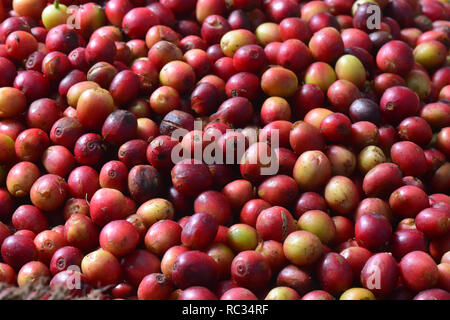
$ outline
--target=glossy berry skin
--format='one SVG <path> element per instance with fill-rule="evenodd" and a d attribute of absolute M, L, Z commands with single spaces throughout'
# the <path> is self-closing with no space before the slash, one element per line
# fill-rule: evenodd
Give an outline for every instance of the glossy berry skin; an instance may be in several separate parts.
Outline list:
<path fill-rule="evenodd" d="M 95 192 L 91 199 L 90 204 L 90 215 L 94 223 L 100 226 L 104 226 L 106 224 L 111 221 L 116 220 L 121 218 L 123 214 L 123 209 L 125 205 L 125 199 L 123 195 L 120 191 L 114 189 L 102 188 Z"/>
<path fill-rule="evenodd" d="M 197 213 L 205 212 L 213 216 L 216 220 L 219 225 L 223 225 L 227 223 L 230 219 L 232 215 L 232 212 L 230 204 L 228 200 L 222 193 L 217 191 L 210 190 L 202 193 L 198 195 L 194 202 L 194 211 Z"/>
<path fill-rule="evenodd" d="M 253 199 L 244 204 L 240 214 L 240 221 L 253 227 L 255 227 L 257 218 L 260 212 L 271 207 L 270 203 L 261 199 Z"/>
<path fill-rule="evenodd" d="M 72 68 L 69 60 L 66 54 L 57 51 L 53 51 L 45 56 L 42 62 L 42 72 L 48 79 L 53 80 L 58 80 L 64 77 Z"/>
<path fill-rule="evenodd" d="M 414 300 L 446 300 L 450 299 L 450 295 L 446 290 L 440 289 L 436 288 L 438 289 L 432 289 L 424 290 L 418 293 L 414 298 Z"/>
<path fill-rule="evenodd" d="M 34 244 L 33 240 L 27 237 L 23 236 L 12 235 L 6 238 L 3 242 L 1 248 L 1 252 L 3 261 L 18 271 L 23 265 L 30 261 L 36 260 L 38 256 L 38 252 Z"/>
<path fill-rule="evenodd" d="M 231 98 L 234 97 L 243 97 L 249 99 L 250 101 L 256 99 L 260 90 L 259 85 L 259 78 L 253 74 L 246 72 L 242 72 L 234 75 L 229 78 L 226 84 L 225 88 L 227 96 Z"/>
<path fill-rule="evenodd" d="M 137 294 L 139 300 L 163 300 L 168 299 L 174 288 L 172 280 L 164 275 L 159 273 L 153 273 L 146 276 L 139 285 Z"/>
<path fill-rule="evenodd" d="M 403 86 L 393 86 L 395 87 L 388 88 L 383 94 L 380 100 L 380 110 L 383 117 L 386 121 L 392 124 L 397 124 L 407 117 L 414 116 L 418 112 L 420 105 L 420 101 L 418 96 L 415 92 L 408 88 Z"/>
<path fill-rule="evenodd" d="M 137 96 L 139 92 L 139 87 L 140 81 L 138 75 L 132 71 L 128 70 L 123 70 L 114 76 L 110 85 L 109 90 L 114 101 L 116 105 L 120 106 L 124 106 L 130 104 Z"/>
<path fill-rule="evenodd" d="M 301 230 L 299 231 L 295 231 L 289 234 L 285 240 L 283 244 L 283 248 L 284 254 L 289 261 L 296 265 L 300 267 L 311 265 L 318 261 L 323 253 L 323 247 L 321 242 L 319 238 L 314 234 L 308 231 Z"/>
<path fill-rule="evenodd" d="M 320 290 L 315 290 L 306 294 L 306 295 L 302 297 L 302 300 L 335 300 L 335 299 L 331 294 L 326 291 Z"/>
<path fill-rule="evenodd" d="M 254 251 L 243 251 L 236 256 L 233 260 L 231 267 L 231 272 L 233 280 L 239 285 L 243 287 L 247 288 L 251 290 L 256 290 L 264 288 L 267 284 L 270 279 L 271 275 L 271 271 L 269 266 L 266 261 L 261 254 Z"/>
<path fill-rule="evenodd" d="M 55 144 L 64 146 L 69 149 L 73 148 L 75 144 L 77 139 L 82 135 L 84 131 L 82 126 L 76 118 L 64 117 L 56 121 L 53 125 L 50 131 L 50 140 Z"/>
<path fill-rule="evenodd" d="M 90 40 L 86 48 L 86 57 L 87 61 L 91 64 L 98 62 L 105 61 L 103 62 L 113 63 L 115 57 L 116 51 L 116 47 L 112 39 L 101 36 L 97 36 Z"/>
<path fill-rule="evenodd" d="M 392 235 L 392 227 L 387 219 L 384 217 L 374 213 L 362 215 L 356 222 L 355 227 L 355 238 L 358 244 L 372 251 L 381 249 L 388 244 L 391 239 Z"/>
<path fill-rule="evenodd" d="M 218 101 L 220 93 L 218 88 L 212 84 L 208 83 L 200 83 L 194 90 L 191 95 L 191 107 L 197 114 L 206 116 L 209 115 L 215 111 L 218 105 Z"/>
<path fill-rule="evenodd" d="M 217 282 L 218 278 L 218 267 L 216 262 L 209 256 L 205 253 L 198 251 L 189 251 L 179 255 L 174 262 L 172 270 L 172 279 L 177 286 L 183 289 L 198 285 L 213 288 Z"/>
<path fill-rule="evenodd" d="M 110 161 L 104 164 L 102 168 L 99 175 L 99 182 L 101 187 L 105 188 L 109 188 L 116 189 L 122 192 L 124 192 L 127 186 L 128 170 L 125 164 L 119 161 Z"/>
<path fill-rule="evenodd" d="M 48 265 L 52 257 L 57 250 L 63 247 L 66 243 L 64 238 L 62 234 L 53 230 L 45 230 L 36 235 L 34 242 L 38 251 L 38 260 Z"/>
<path fill-rule="evenodd" d="M 417 144 L 422 147 L 425 147 L 430 141 L 432 137 L 432 130 L 430 126 L 423 118 L 417 117 L 408 117 L 401 122 L 398 127 L 398 132 L 399 136 L 402 140 L 406 140 L 411 141 Z"/>
<path fill-rule="evenodd" d="M 38 43 L 34 36 L 28 32 L 22 31 L 15 31 L 7 36 L 5 43 L 7 47 L 8 53 L 10 56 L 16 59 L 24 59 L 31 53 L 37 49 Z"/>
<path fill-rule="evenodd" d="M 295 73 L 299 73 L 304 70 L 312 62 L 312 57 L 310 51 L 306 45 L 302 41 L 295 39 L 290 39 L 284 42 L 283 42 L 278 51 L 277 59 L 278 64 L 295 72 Z"/>
<path fill-rule="evenodd" d="M 281 242 L 285 240 L 289 233 L 295 230 L 294 221 L 292 216 L 287 210 L 282 207 L 275 206 L 267 209 L 260 212 L 256 221 L 256 229 L 259 236 L 266 240 L 273 240 Z"/>
<path fill-rule="evenodd" d="M 295 209 L 295 215 L 297 218 L 299 217 L 304 213 L 310 210 L 317 210 L 326 211 L 327 209 L 327 205 L 325 199 L 320 195 L 314 192 L 306 192 L 302 194 L 301 194 L 297 201 L 296 200 Z"/>
<path fill-rule="evenodd" d="M 361 97 L 358 87 L 351 82 L 344 79 L 342 79 L 335 82 L 328 88 L 327 92 L 327 96 L 333 106 L 337 111 L 344 112 L 348 112 L 351 105 Z M 376 105 L 376 109 L 378 110 L 378 106 L 374 103 Z M 352 120 L 357 121 L 353 117 Z"/>
<path fill-rule="evenodd" d="M 205 287 L 199 286 L 194 286 L 182 291 L 177 298 L 177 300 L 219 300 L 216 296 L 212 291 Z"/>
<path fill-rule="evenodd" d="M 134 139 L 128 141 L 121 145 L 118 151 L 118 159 L 126 165 L 130 169 L 136 166 L 145 164 L 146 152 L 148 145 L 146 141 L 138 139 Z"/>
<path fill-rule="evenodd" d="M 135 39 L 144 39 L 147 32 L 152 26 L 159 24 L 159 19 L 150 9 L 146 8 L 134 8 L 127 12 L 123 18 L 122 23 L 122 27 L 124 31 L 130 38 Z"/>
<path fill-rule="evenodd" d="M 102 138 L 99 134 L 89 133 L 82 136 L 77 140 L 75 145 L 74 152 L 75 158 L 79 164 L 95 166 L 95 165 L 99 164 L 105 153 L 105 146 Z"/>
<path fill-rule="evenodd" d="M 48 229 L 48 219 L 43 212 L 34 206 L 30 205 L 22 205 L 16 209 L 12 216 L 12 223 L 14 227 L 18 230 L 28 230 L 32 231 L 36 234 L 47 229 Z"/>
<path fill-rule="evenodd" d="M 208 43 L 215 44 L 219 44 L 221 37 L 226 33 L 232 29 L 228 21 L 223 17 L 219 15 L 213 14 L 207 17 L 206 17 L 202 24 L 201 29 L 201 34 L 202 38 L 206 40 Z"/>
<path fill-rule="evenodd" d="M 78 248 L 80 250 L 85 251 L 93 249 L 98 245 L 98 231 L 97 227 L 90 218 L 84 215 L 80 214 L 72 214 L 66 222 L 64 226 L 64 237 L 66 240 L 68 245 Z M 83 237 L 79 237 L 80 233 Z"/>
<path fill-rule="evenodd" d="M 253 116 L 254 112 L 253 107 L 249 99 L 242 97 L 237 96 L 226 100 L 221 104 L 216 112 L 210 116 L 210 120 L 212 121 L 216 120 L 236 127 L 243 127 L 250 122 Z"/>
<path fill-rule="evenodd" d="M 108 20 L 112 25 L 117 26 L 121 26 L 121 23 L 123 18 L 128 11 L 130 11 L 133 7 L 130 1 L 123 1 L 111 0 L 113 1 L 108 1 L 105 6 L 105 15 Z"/>
<path fill-rule="evenodd" d="M 321 134 L 326 137 L 324 138 L 328 141 L 332 143 L 345 143 L 350 136 L 351 132 L 351 122 L 348 117 L 341 113 L 334 113 L 324 118 L 320 125 Z"/>
<path fill-rule="evenodd" d="M 372 197 L 384 198 L 389 197 L 392 192 L 397 188 L 403 185 L 402 178 L 403 174 L 399 166 L 393 163 L 383 163 L 379 164 L 370 170 L 365 176 L 363 182 L 363 190 L 366 195 Z"/>
<path fill-rule="evenodd" d="M 70 246 L 64 246 L 55 251 L 50 262 L 50 271 L 52 275 L 56 275 L 56 274 L 64 271 L 71 266 L 80 266 L 83 258 L 83 253 L 77 248 Z"/>
<path fill-rule="evenodd" d="M 56 174 L 62 177 L 67 177 L 71 171 L 75 166 L 75 161 L 74 157 L 70 151 L 66 148 L 62 146 L 51 146 L 43 153 L 42 158 L 42 162 L 47 172 L 52 174 Z"/>
<path fill-rule="evenodd" d="M 333 63 L 340 56 L 344 53 L 344 44 L 338 32 L 335 28 L 327 27 L 320 30 L 314 34 L 309 43 L 309 48 L 315 60 L 324 62 L 329 63 Z"/>
<path fill-rule="evenodd" d="M 197 213 L 191 216 L 186 224 L 183 228 L 181 235 L 181 242 L 186 246 L 191 248 L 195 250 L 203 249 L 213 241 L 216 236 L 218 228 L 218 225 L 215 217 L 207 213 Z"/>
<path fill-rule="evenodd" d="M 25 95 L 28 101 L 32 101 L 49 96 L 50 92 L 50 82 L 42 73 L 32 70 L 27 70 L 22 72 L 18 73 L 14 81 L 14 87 L 22 91 Z"/>
<path fill-rule="evenodd" d="M 85 256 L 82 261 L 81 266 L 82 273 L 86 276 L 90 283 L 91 283 L 96 287 L 102 287 L 108 285 L 116 285 L 120 281 L 121 273 L 121 267 L 119 262 L 112 254 L 107 251 L 100 249 L 92 252 Z"/>
<path fill-rule="evenodd" d="M 292 203 L 294 198 L 296 198 L 298 191 L 298 187 L 295 180 L 288 176 L 282 175 L 278 175 L 267 179 L 259 186 L 258 191 L 259 196 L 273 205 L 288 206 Z"/>
<path fill-rule="evenodd" d="M 40 159 L 42 155 L 45 150 L 49 145 L 49 137 L 42 129 L 33 128 L 22 131 L 17 137 L 15 141 L 15 149 L 17 158 L 23 161 L 36 162 Z"/>
<path fill-rule="evenodd" d="M 156 273 L 160 271 L 160 261 L 157 256 L 145 250 L 138 249 L 125 256 L 121 260 L 121 266 L 123 273 L 123 278 L 129 283 L 138 288 L 140 282 L 149 274 Z"/>
<path fill-rule="evenodd" d="M 104 226 L 101 232 L 99 237 L 100 245 L 103 249 L 108 251 L 112 253 L 116 256 L 122 256 L 132 252 L 138 244 L 139 240 L 139 234 L 135 227 L 129 222 L 124 220 L 117 220 L 111 222 Z"/>
<path fill-rule="evenodd" d="M 115 110 L 114 101 L 112 96 L 107 90 L 100 88 L 97 88 L 84 91 L 80 95 L 76 104 L 77 118 L 84 127 L 89 130 L 99 130 L 110 113 L 111 113 Z"/>
<path fill-rule="evenodd" d="M 153 140 L 149 145 L 147 149 L 146 154 L 147 159 L 152 166 L 159 170 L 166 171 L 170 170 L 174 164 L 171 159 L 171 154 L 172 150 L 179 142 L 171 137 L 164 135 L 160 135 Z"/>
<path fill-rule="evenodd" d="M 419 177 L 425 173 L 427 169 L 427 165 L 425 157 L 423 150 L 419 146 L 412 142 L 408 141 L 402 141 L 394 144 L 391 148 L 391 157 L 394 163 L 398 164 L 404 175 L 409 175 Z"/>
<path fill-rule="evenodd" d="M 161 256 L 169 249 L 175 245 L 179 244 L 181 240 L 181 234 L 182 230 L 181 226 L 177 223 L 171 220 L 160 220 L 152 225 L 146 233 L 145 236 L 145 244 L 146 248 L 156 255 Z"/>
<path fill-rule="evenodd" d="M 117 110 L 110 114 L 106 119 L 103 125 L 102 130 L 102 135 L 105 140 L 110 143 L 118 145 L 122 144 L 131 139 L 135 138 L 137 130 L 137 119 L 131 112 L 123 110 Z"/>
<path fill-rule="evenodd" d="M 33 185 L 30 191 L 30 198 L 32 203 L 38 208 L 44 211 L 53 211 L 62 208 L 68 196 L 69 190 L 67 182 L 61 177 L 57 175 L 53 174 L 46 174 L 37 179 Z"/>
<path fill-rule="evenodd" d="M 424 233 L 418 230 L 414 229 L 410 229 L 408 230 L 397 230 L 393 235 L 391 246 L 391 250 L 394 257 L 399 260 L 405 255 L 410 252 L 415 251 L 427 251 L 427 242 Z"/>
<path fill-rule="evenodd" d="M 405 75 L 410 71 L 414 64 L 414 58 L 412 50 L 407 44 L 401 41 L 395 40 L 387 43 L 382 46 L 378 52 L 376 58 L 376 62 L 378 67 L 384 72 L 389 72 L 401 75 Z"/>
<path fill-rule="evenodd" d="M 418 230 L 422 231 L 427 237 L 434 238 L 445 235 L 450 228 L 450 218 L 449 213 L 444 207 L 443 209 L 437 208 L 427 208 L 419 212 L 419 213 L 416 217 L 415 223 Z"/>
<path fill-rule="evenodd" d="M 80 166 L 72 171 L 69 176 L 67 181 L 69 188 L 69 192 L 72 197 L 90 200 L 92 196 L 100 187 L 98 180 L 99 178 L 98 173 L 92 167 L 86 166 Z"/>
<path fill-rule="evenodd" d="M 404 218 L 413 218 L 420 212 L 425 209 L 429 206 L 428 197 L 426 193 L 421 189 L 417 187 L 413 186 L 403 186 L 392 193 L 389 199 L 389 204 L 394 213 Z"/>
<path fill-rule="evenodd" d="M 400 268 L 400 273 L 405 284 L 409 288 L 415 291 L 419 291 L 423 290 L 430 289 L 435 285 L 438 280 L 439 275 L 437 267 L 431 256 L 424 252 L 420 251 L 413 251 L 404 256 L 401 260 L 399 264 Z"/>
<path fill-rule="evenodd" d="M 335 294 L 342 292 L 351 287 L 352 282 L 353 280 L 352 269 L 349 263 L 341 255 L 332 252 L 325 255 L 319 263 L 317 272 L 319 280 L 323 289 L 330 293 Z"/>
<path fill-rule="evenodd" d="M 236 71 L 241 72 L 249 72 L 257 74 L 261 72 L 268 64 L 268 59 L 264 51 L 260 46 L 256 45 L 249 45 L 241 47 L 237 50 L 233 57 L 233 64 Z"/>
<path fill-rule="evenodd" d="M 190 196 L 194 196 L 204 191 L 210 187 L 212 183 L 212 178 L 211 174 L 206 165 L 199 163 L 194 160 L 184 160 L 174 166 L 171 172 L 172 180 L 175 188 L 184 194 Z"/>

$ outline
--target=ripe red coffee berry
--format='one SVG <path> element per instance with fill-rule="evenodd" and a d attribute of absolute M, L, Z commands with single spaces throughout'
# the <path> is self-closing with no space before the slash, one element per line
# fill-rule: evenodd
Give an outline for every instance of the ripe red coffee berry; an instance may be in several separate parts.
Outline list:
<path fill-rule="evenodd" d="M 212 258 L 205 253 L 196 250 L 182 253 L 176 258 L 172 268 L 172 279 L 177 286 L 178 287 L 184 289 L 194 286 L 202 286 L 214 288 L 218 279 L 218 265 Z"/>
<path fill-rule="evenodd" d="M 414 217 L 421 211 L 429 206 L 428 196 L 423 190 L 417 187 L 408 185 L 400 188 L 394 191 L 391 195 L 389 199 L 389 204 L 394 213 L 404 218 Z"/>
<path fill-rule="evenodd" d="M 249 72 L 253 73 L 258 74 L 267 66 L 269 62 L 267 57 L 262 47 L 258 45 L 247 45 L 238 49 L 235 53 L 233 57 L 233 64 L 236 71 L 241 72 Z"/>
<path fill-rule="evenodd" d="M 383 94 L 380 100 L 380 108 L 383 118 L 388 122 L 394 125 L 397 124 L 404 119 L 408 117 L 414 116 L 418 111 L 420 107 L 420 101 L 418 96 L 415 92 L 408 88 L 403 86 L 393 86 L 395 87 L 388 88 Z"/>
<path fill-rule="evenodd" d="M 422 251 L 414 251 L 409 253 L 403 257 L 399 264 L 401 276 L 405 285 L 412 290 L 417 291 L 429 289 L 434 287 L 438 280 L 439 274 L 437 266 L 430 255 Z"/>
<path fill-rule="evenodd" d="M 427 237 L 434 238 L 445 235 L 449 232 L 450 228 L 450 212 L 444 208 L 443 209 L 437 208 L 428 208 L 421 211 L 416 217 L 415 222 L 417 229 L 423 232 Z"/>
<path fill-rule="evenodd" d="M 94 223 L 100 226 L 107 224 L 108 222 L 122 218 L 124 206 L 125 206 L 125 198 L 123 194 L 119 191 L 114 189 L 102 188 L 95 192 L 91 199 L 90 204 L 90 215 Z"/>
<path fill-rule="evenodd" d="M 117 257 L 125 255 L 132 252 L 138 244 L 139 240 L 139 234 L 136 228 L 129 222 L 125 220 L 115 220 L 105 225 L 100 233 L 99 239 L 100 245 L 103 249 L 112 253 Z"/>
<path fill-rule="evenodd" d="M 376 58 L 376 62 L 381 71 L 393 73 L 401 75 L 406 75 L 412 68 L 414 64 L 414 58 L 412 49 L 408 46 L 405 42 L 397 40 L 393 40 L 383 45 L 378 52 Z"/>
<path fill-rule="evenodd" d="M 409 175 L 419 177 L 425 173 L 428 168 L 423 149 L 414 143 L 409 141 L 402 141 L 394 144 L 391 148 L 391 157 L 393 162 L 397 164 L 400 168 L 404 175 Z"/>
<path fill-rule="evenodd" d="M 209 245 L 213 241 L 216 236 L 218 228 L 218 225 L 215 217 L 207 213 L 197 213 L 191 216 L 186 224 L 183 228 L 181 235 L 181 242 L 186 246 L 196 250 L 202 249 Z"/>
<path fill-rule="evenodd" d="M 257 290 L 265 288 L 269 281 L 271 276 L 271 272 L 270 268 L 268 264 L 264 258 L 260 253 L 253 251 L 243 251 L 236 256 L 233 260 L 231 267 L 231 272 L 233 280 L 240 286 L 247 288 L 251 290 Z"/>
<path fill-rule="evenodd" d="M 373 213 L 361 215 L 355 224 L 355 238 L 359 245 L 373 251 L 381 250 L 388 245 L 391 239 L 392 235 L 392 227 L 388 220 L 383 216 Z"/>
<path fill-rule="evenodd" d="M 323 119 L 320 125 L 320 131 L 327 141 L 331 143 L 337 143 L 344 144 L 350 138 L 351 130 L 351 122 L 348 117 L 341 113 L 332 113 Z"/>

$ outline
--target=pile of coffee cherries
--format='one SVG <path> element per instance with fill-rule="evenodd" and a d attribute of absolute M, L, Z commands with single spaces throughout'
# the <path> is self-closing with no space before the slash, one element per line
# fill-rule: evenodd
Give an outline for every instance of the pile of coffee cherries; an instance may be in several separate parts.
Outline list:
<path fill-rule="evenodd" d="M 448 0 L 335 0 L 313 1 L 285 0 L 114 0 L 91 2 L 87 0 L 1 0 L 0 11 L 0 282 L 20 289 L 44 282 L 49 294 L 64 289 L 68 299 L 81 297 L 100 289 L 106 299 L 206 299 L 331 300 L 387 299 L 450 300 L 450 4 Z M 230 160 L 210 162 L 192 156 L 205 153 L 212 144 Z M 179 153 L 192 155 L 176 162 Z M 236 152 L 241 143 L 244 153 Z"/>

